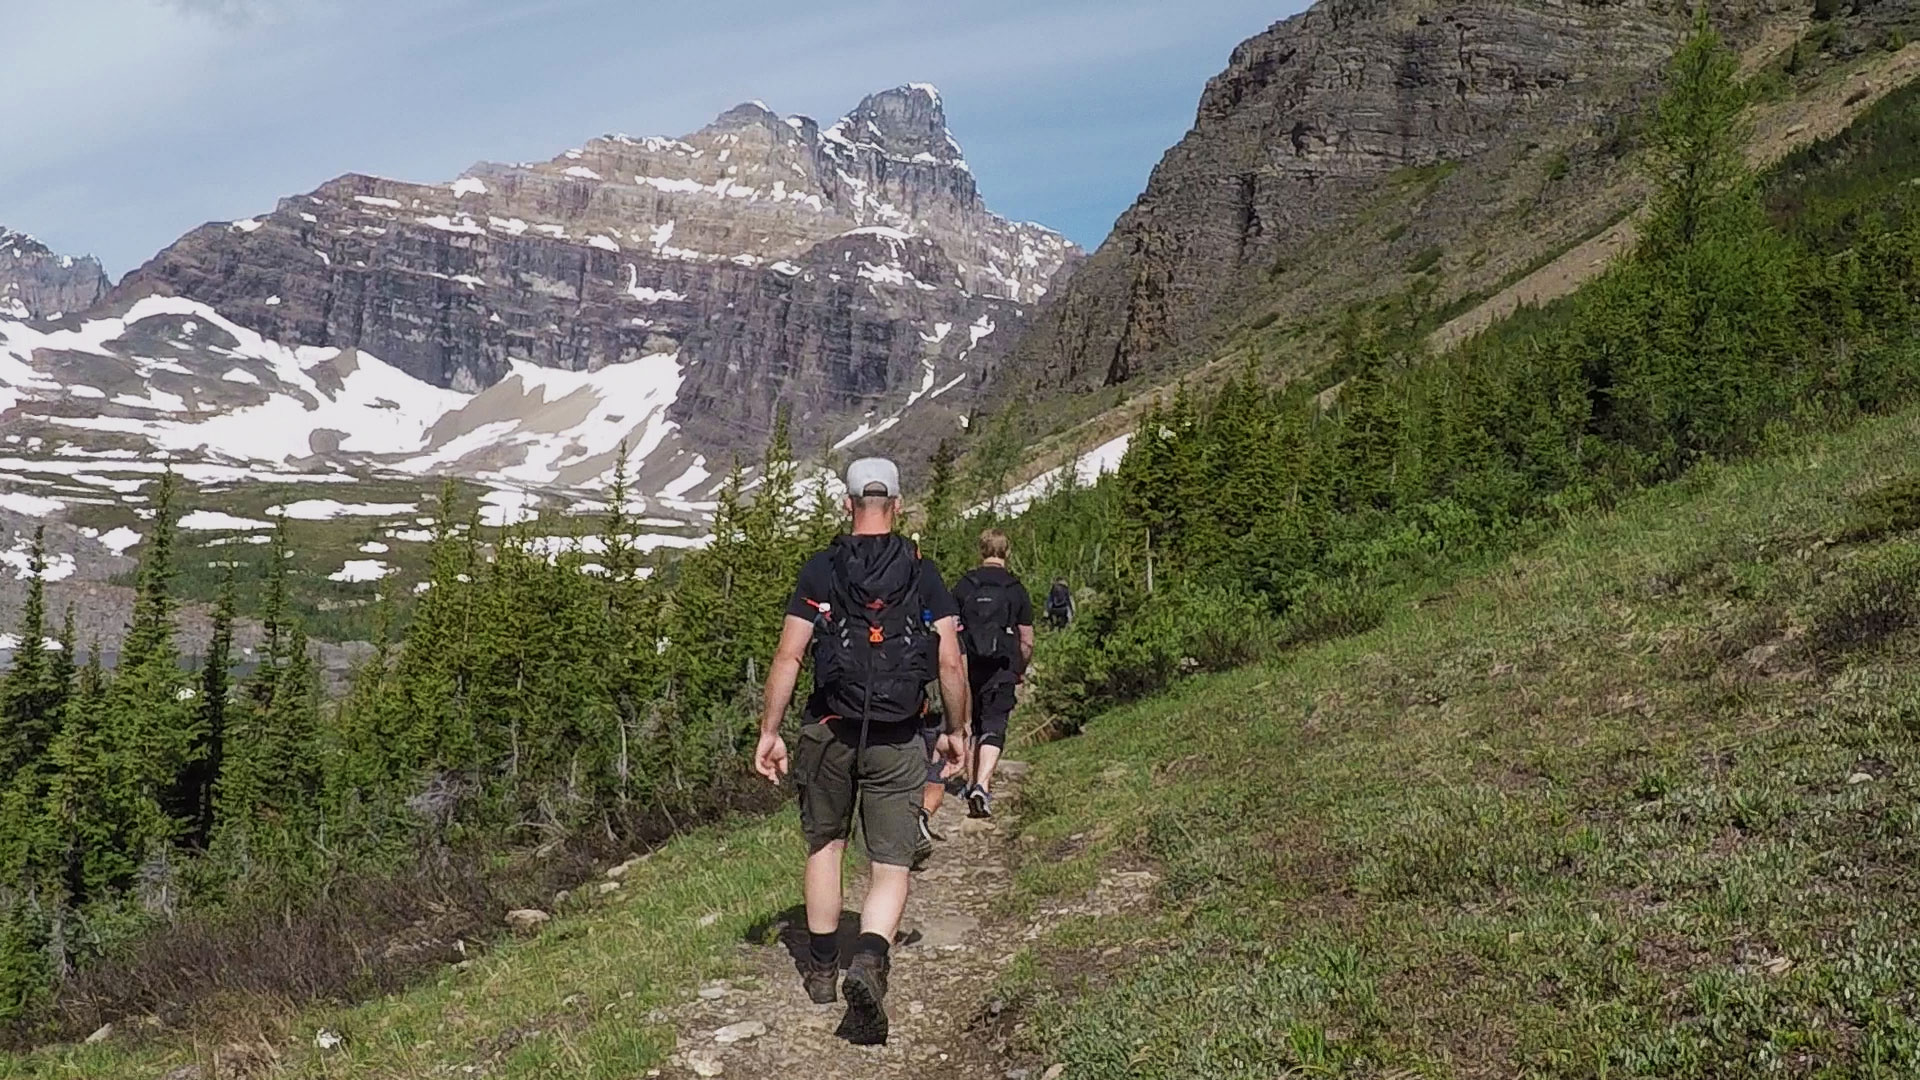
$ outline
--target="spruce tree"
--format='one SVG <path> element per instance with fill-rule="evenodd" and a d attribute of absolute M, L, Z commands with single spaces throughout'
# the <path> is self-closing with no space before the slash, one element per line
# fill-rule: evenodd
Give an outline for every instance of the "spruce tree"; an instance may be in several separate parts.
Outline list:
<path fill-rule="evenodd" d="M 929 460 L 929 486 L 923 506 L 921 546 L 924 552 L 944 568 L 957 569 L 958 563 L 954 549 L 958 547 L 959 517 L 956 486 L 956 454 L 951 440 L 942 438 L 937 444 Z"/>
<path fill-rule="evenodd" d="M 174 640 L 173 553 L 177 483 L 169 468 L 156 489 L 152 527 L 143 544 L 135 594 L 133 618 L 122 644 L 119 666 L 104 692 L 100 722 L 90 721 L 84 747 L 101 746 L 108 778 L 107 819 L 99 836 L 111 836 L 112 853 L 93 849 L 88 855 L 116 868 L 110 875 L 91 875 L 96 883 L 144 861 L 178 833 L 163 801 L 178 788 L 190 761 L 195 690 L 180 669 Z"/>
<path fill-rule="evenodd" d="M 1751 193 L 1752 175 L 1743 155 L 1751 132 L 1744 113 L 1751 95 L 1738 80 L 1738 58 L 1710 27 L 1703 8 L 1696 13 L 1694 31 L 1668 63 L 1664 90 L 1648 134 L 1647 168 L 1658 189 L 1642 231 L 1644 252 L 1656 258 L 1692 244 L 1745 208 L 1734 205 L 1739 196 Z"/>
<path fill-rule="evenodd" d="M 49 755 L 51 770 L 46 797 L 46 861 L 50 886 L 73 907 L 116 894 L 131 885 L 142 862 L 156 845 L 172 838 L 175 826 L 158 804 L 154 765 L 142 758 L 150 730 L 134 713 L 150 688 L 143 683 L 129 690 L 120 684 L 134 676 L 124 673 L 108 680 L 100 665 L 100 648 L 97 640 L 68 705 L 66 719 Z"/>
<path fill-rule="evenodd" d="M 54 662 L 46 646 L 44 525 L 36 528 L 27 560 L 28 593 L 18 626 L 12 667 L 0 681 L 0 778 L 34 766 L 47 751 L 58 725 L 58 708 L 65 689 L 53 668 Z"/>
<path fill-rule="evenodd" d="M 210 842 L 215 823 L 215 785 L 223 767 L 229 705 L 236 597 L 233 571 L 229 565 L 214 609 L 212 637 L 202 668 L 194 710 L 193 741 L 189 751 L 188 766 L 171 812 L 186 823 L 186 834 L 193 844 L 203 848 Z"/>
<path fill-rule="evenodd" d="M 58 699 L 54 710 L 55 724 L 63 716 L 66 697 L 71 693 L 78 668 L 74 605 L 68 604 L 64 611 L 61 631 L 57 639 L 58 647 L 49 663 L 50 680 Z"/>
<path fill-rule="evenodd" d="M 1337 489 L 1341 509 L 1351 512 L 1364 509 L 1389 510 L 1396 484 L 1395 468 L 1401 437 L 1400 399 L 1391 380 L 1390 361 L 1377 334 L 1362 330 L 1347 343 L 1347 367 L 1352 371 L 1341 393 L 1337 441 L 1340 464 Z"/>

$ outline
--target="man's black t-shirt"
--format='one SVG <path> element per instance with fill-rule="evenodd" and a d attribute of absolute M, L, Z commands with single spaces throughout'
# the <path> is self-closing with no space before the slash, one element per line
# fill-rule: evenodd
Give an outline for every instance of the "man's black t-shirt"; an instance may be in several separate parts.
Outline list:
<path fill-rule="evenodd" d="M 1030 627 L 1035 623 L 1029 594 L 1018 578 L 1002 567 L 982 566 L 969 571 L 957 582 L 954 591 L 963 596 L 972 592 L 971 583 L 1006 589 L 1011 609 L 1011 628 Z M 972 662 L 969 666 L 970 682 L 976 692 L 987 688 L 1014 684 L 1025 670 L 1016 645 L 1012 665 Z"/>
<path fill-rule="evenodd" d="M 819 614 L 816 605 L 830 602 L 834 586 L 831 551 L 823 551 L 813 556 L 803 565 L 787 609 L 787 615 L 811 621 L 815 621 Z M 958 615 L 958 609 L 935 564 L 924 557 L 920 562 L 918 590 L 923 616 L 929 623 Z M 808 711 L 809 716 L 820 716 L 826 712 L 820 701 L 820 692 L 817 687 L 809 700 Z M 917 722 L 907 734 L 917 737 Z"/>

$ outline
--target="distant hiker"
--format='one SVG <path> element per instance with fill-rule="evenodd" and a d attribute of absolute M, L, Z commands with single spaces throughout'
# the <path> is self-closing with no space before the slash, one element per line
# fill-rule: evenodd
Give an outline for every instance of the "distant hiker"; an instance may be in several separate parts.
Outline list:
<path fill-rule="evenodd" d="M 927 683 L 937 677 L 946 707 L 946 731 L 935 740 L 938 752 L 950 762 L 960 762 L 969 735 L 967 686 L 954 602 L 936 569 L 910 541 L 893 533 L 901 492 L 898 468 L 888 459 L 856 460 L 846 472 L 852 530 L 802 566 L 768 676 L 755 768 L 776 785 L 789 769 L 788 750 L 779 732 L 810 646 L 815 679 L 793 761 L 803 831 L 809 848 L 803 885 L 811 948 L 799 967 L 810 998 L 821 1005 L 835 1000 L 843 854 L 857 806 L 871 864 L 871 881 L 843 990 L 848 1008 L 839 1033 L 854 1043 L 874 1044 L 886 1041 L 889 1021 L 883 1004 L 888 985 L 889 951 L 904 910 L 918 834 L 916 809 L 928 763 L 920 734 Z"/>
<path fill-rule="evenodd" d="M 1034 641 L 1033 613 L 1029 594 L 1022 583 L 1006 568 L 1010 545 L 1006 532 L 990 528 L 981 534 L 979 544 L 982 564 L 957 580 L 953 592 L 961 613 L 961 642 L 966 653 L 974 723 L 974 759 L 966 795 L 971 817 L 991 817 L 991 779 L 1004 748 L 1017 688 L 1031 659 Z"/>
<path fill-rule="evenodd" d="M 1046 609 L 1051 626 L 1056 629 L 1065 628 L 1071 621 L 1074 614 L 1074 604 L 1071 589 L 1065 579 L 1056 579 L 1050 589 L 1047 600 Z"/>

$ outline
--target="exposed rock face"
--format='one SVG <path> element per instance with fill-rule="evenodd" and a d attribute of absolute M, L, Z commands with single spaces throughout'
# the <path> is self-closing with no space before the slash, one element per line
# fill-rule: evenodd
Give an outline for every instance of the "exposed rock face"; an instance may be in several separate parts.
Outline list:
<path fill-rule="evenodd" d="M 835 441 L 944 391 L 967 394 L 976 327 L 1004 330 L 1016 325 L 1079 251 L 1055 233 L 989 213 L 931 87 L 912 86 L 876 94 L 828 129 L 803 116 L 781 117 L 757 103 L 739 106 L 685 139 L 606 137 L 538 165 L 478 165 L 451 185 L 418 185 L 352 174 L 287 200 L 265 217 L 197 229 L 123 281 L 114 300 L 163 291 L 196 299 L 269 338 L 291 344 L 355 348 L 439 386 L 473 392 L 502 380 L 514 360 L 579 372 L 646 358 L 677 360 L 684 377 L 672 415 L 703 453 L 756 450 L 779 403 L 789 405 L 803 450 Z"/>
<path fill-rule="evenodd" d="M 97 259 L 57 255 L 33 237 L 0 226 L 0 318 L 40 319 L 83 310 L 97 302 L 110 285 Z"/>
<path fill-rule="evenodd" d="M 1469 161 L 1492 150 L 1515 155 L 1536 141 L 1558 144 L 1568 132 L 1604 128 L 1632 102 L 1687 28 L 1686 6 L 1639 0 L 1606 3 L 1327 0 L 1243 43 L 1202 95 L 1194 128 L 1159 162 L 1142 197 L 1120 218 L 1111 237 L 1047 303 L 1011 356 L 996 365 L 1012 383 L 1080 389 L 1126 382 L 1163 365 L 1240 309 L 1252 287 L 1281 261 L 1335 243 L 1392 178 L 1423 166 Z M 1497 199 L 1455 206 L 1445 226 L 1458 235 L 1499 228 Z"/>

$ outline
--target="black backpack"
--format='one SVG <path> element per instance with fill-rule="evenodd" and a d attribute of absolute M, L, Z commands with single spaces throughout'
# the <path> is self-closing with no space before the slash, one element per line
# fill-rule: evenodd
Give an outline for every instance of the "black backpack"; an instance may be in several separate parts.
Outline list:
<path fill-rule="evenodd" d="M 1050 591 L 1047 605 L 1050 612 L 1064 615 L 1072 609 L 1072 597 L 1069 588 L 1063 584 L 1057 582 Z"/>
<path fill-rule="evenodd" d="M 1014 625 L 1013 583 L 1002 583 L 978 578 L 970 571 L 956 584 L 955 595 L 961 609 L 961 639 L 964 650 L 971 660 L 995 662 L 1000 666 L 1013 667 L 1018 653 L 1017 631 Z"/>
<path fill-rule="evenodd" d="M 893 723 L 918 718 L 925 709 L 924 686 L 936 676 L 935 636 L 928 624 L 918 588 L 922 566 L 918 549 L 903 537 L 889 535 L 837 537 L 828 551 L 833 581 L 829 605 L 816 622 L 814 645 L 815 678 L 827 715 L 860 719 L 868 723 Z"/>

